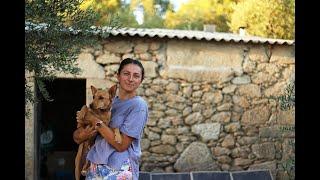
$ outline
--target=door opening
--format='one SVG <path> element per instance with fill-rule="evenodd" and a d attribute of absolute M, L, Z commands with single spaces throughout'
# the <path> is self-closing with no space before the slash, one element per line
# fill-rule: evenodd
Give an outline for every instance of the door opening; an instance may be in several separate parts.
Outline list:
<path fill-rule="evenodd" d="M 85 103 L 86 99 L 86 79 L 56 79 L 52 81 L 45 81 L 46 88 L 50 96 L 53 101 L 47 101 L 42 98 L 39 103 L 41 108 L 37 109 L 38 115 L 38 136 L 39 153 L 38 157 L 40 166 L 40 178 L 38 179 L 44 180 L 67 179 L 74 180 L 74 160 L 78 146 L 73 140 L 73 132 L 76 128 L 76 111 L 80 110 Z M 42 96 L 38 93 L 40 97 Z"/>

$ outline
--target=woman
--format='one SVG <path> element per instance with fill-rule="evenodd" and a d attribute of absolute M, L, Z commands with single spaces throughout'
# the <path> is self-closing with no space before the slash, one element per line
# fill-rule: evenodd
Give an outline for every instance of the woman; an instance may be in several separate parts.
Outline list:
<path fill-rule="evenodd" d="M 148 106 L 142 97 L 136 95 L 136 90 L 142 82 L 144 78 L 144 69 L 142 65 L 139 61 L 129 58 L 128 58 L 121 61 L 118 71 L 117 76 L 119 87 L 118 95 L 113 100 L 111 114 L 112 112 L 112 119 L 109 126 L 113 128 L 119 128 L 122 136 L 122 143 L 120 144 L 115 141 L 115 135 L 113 131 L 99 120 L 93 123 L 95 125 L 95 129 L 87 129 L 79 128 L 74 133 L 74 141 L 79 144 L 90 137 L 98 133 L 94 145 L 90 150 L 86 158 L 91 162 L 89 171 L 86 176 L 86 180 L 91 180 L 99 178 L 106 179 L 132 179 L 137 180 L 139 175 L 139 163 L 138 161 L 141 155 L 140 141 L 144 127 L 148 118 Z"/>

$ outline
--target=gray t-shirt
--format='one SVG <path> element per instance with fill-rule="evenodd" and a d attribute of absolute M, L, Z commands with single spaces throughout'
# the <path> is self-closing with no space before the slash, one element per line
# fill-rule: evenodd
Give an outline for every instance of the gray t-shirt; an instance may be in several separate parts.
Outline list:
<path fill-rule="evenodd" d="M 117 97 L 114 98 L 112 105 L 112 119 L 109 126 L 113 128 L 119 128 L 122 133 L 134 138 L 131 144 L 126 151 L 121 152 L 117 152 L 102 136 L 98 135 L 93 146 L 88 153 L 87 158 L 90 161 L 97 164 L 106 164 L 111 167 L 118 170 L 122 167 L 121 166 L 125 160 L 129 159 L 130 161 L 133 173 L 133 180 L 138 179 L 139 169 L 139 161 L 141 154 L 141 150 L 140 143 L 144 127 L 148 119 L 148 106 L 146 102 L 143 98 L 139 96 L 134 97 L 126 100 L 121 100 Z"/>

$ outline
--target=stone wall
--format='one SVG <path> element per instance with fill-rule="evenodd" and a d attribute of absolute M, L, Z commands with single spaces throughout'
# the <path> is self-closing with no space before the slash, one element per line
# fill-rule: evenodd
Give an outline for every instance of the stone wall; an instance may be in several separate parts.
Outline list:
<path fill-rule="evenodd" d="M 25 116 L 25 159 L 24 164 L 25 162 L 25 180 L 31 180 L 36 179 L 36 176 L 38 172 L 37 164 L 35 158 L 34 159 L 35 154 L 38 154 L 37 149 L 35 144 L 36 140 L 36 134 L 37 132 L 35 126 L 36 128 L 36 121 L 33 121 L 36 119 L 34 111 L 35 105 L 29 102 L 28 102 L 25 107 L 25 112 L 28 112 L 28 116 Z M 29 87 L 31 87 L 31 90 L 35 89 L 34 88 L 34 81 L 33 74 L 27 71 L 25 73 L 26 82 Z"/>
<path fill-rule="evenodd" d="M 216 42 L 189 40 L 159 39 L 112 37 L 93 48 L 86 48 L 79 57 L 79 62 L 94 61 L 98 65 L 105 70 L 105 81 L 109 83 L 116 83 L 115 74 L 121 59 L 131 57 L 140 59 L 146 69 L 146 77 L 138 93 L 149 103 L 149 120 L 143 134 L 142 145 L 141 171 L 164 172 L 174 172 L 204 170 L 226 171 L 247 170 L 263 168 L 270 169 L 274 177 L 282 180 L 286 175 L 280 169 L 282 163 L 295 153 L 288 142 L 295 139 L 294 132 L 280 130 L 284 126 L 294 126 L 294 110 L 286 111 L 281 111 L 278 102 L 271 97 L 282 95 L 288 82 L 294 78 L 295 57 L 294 52 L 294 46 Z M 92 96 L 88 90 L 87 97 Z"/>

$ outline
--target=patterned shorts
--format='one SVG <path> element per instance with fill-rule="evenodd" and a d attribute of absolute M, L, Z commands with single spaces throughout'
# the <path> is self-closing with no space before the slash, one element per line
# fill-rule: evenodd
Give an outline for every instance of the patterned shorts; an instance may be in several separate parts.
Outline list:
<path fill-rule="evenodd" d="M 127 160 L 122 165 L 120 170 L 116 170 L 106 165 L 101 164 L 97 164 L 91 163 L 89 170 L 86 176 L 86 180 L 132 180 L 132 171 L 130 166 L 130 162 L 131 161 Z"/>

